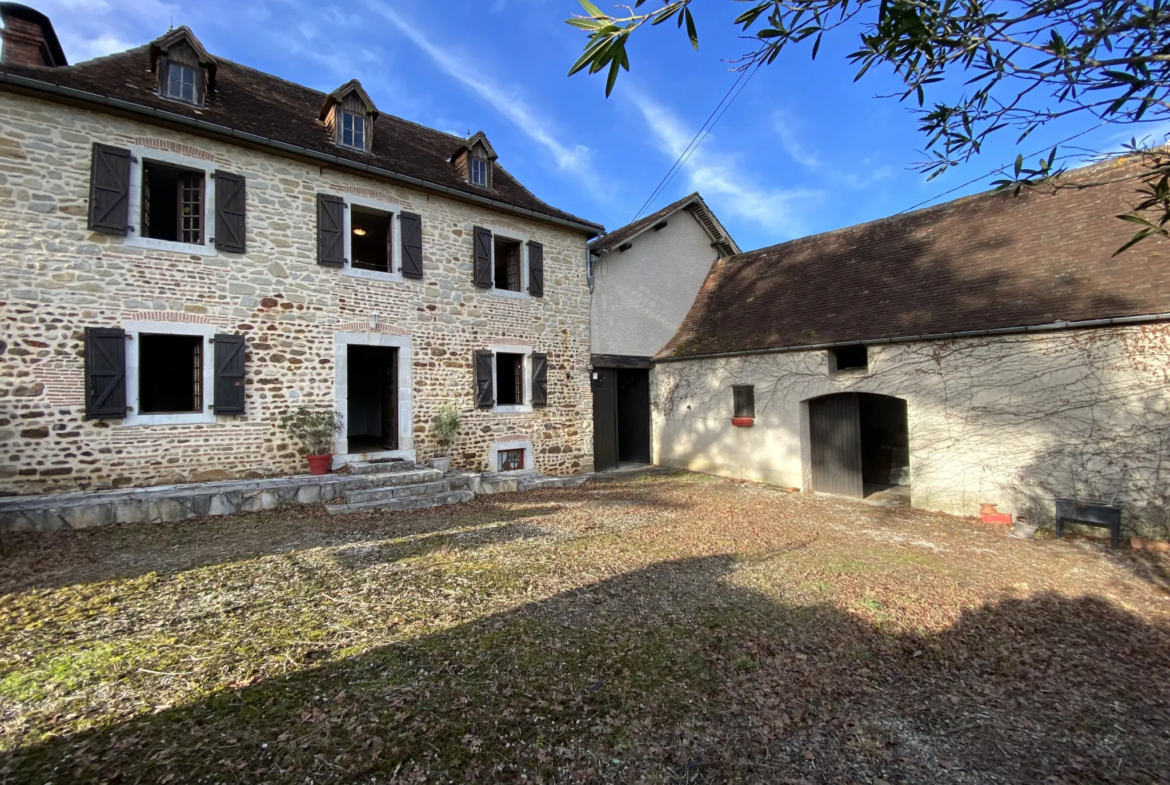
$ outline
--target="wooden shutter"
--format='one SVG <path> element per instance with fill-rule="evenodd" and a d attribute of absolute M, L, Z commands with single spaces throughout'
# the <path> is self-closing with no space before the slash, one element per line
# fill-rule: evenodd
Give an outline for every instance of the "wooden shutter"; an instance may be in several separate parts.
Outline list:
<path fill-rule="evenodd" d="M 531 240 L 528 244 L 529 270 L 529 282 L 528 291 L 532 296 L 542 297 L 544 293 L 544 279 L 543 244 Z"/>
<path fill-rule="evenodd" d="M 492 352 L 483 350 L 474 352 L 474 360 L 476 395 L 476 404 L 478 408 L 491 408 L 495 403 L 495 399 L 492 378 L 493 374 L 494 356 Z"/>
<path fill-rule="evenodd" d="M 318 194 L 317 203 L 318 264 L 333 267 L 341 267 L 345 264 L 344 249 L 344 199 L 328 194 Z"/>
<path fill-rule="evenodd" d="M 532 369 L 532 393 L 531 402 L 533 407 L 547 407 L 547 355 L 542 353 L 533 353 L 531 357 Z"/>
<path fill-rule="evenodd" d="M 116 328 L 86 328 L 84 365 L 85 385 L 85 410 L 84 419 L 120 419 L 126 416 L 126 339 L 124 330 Z"/>
<path fill-rule="evenodd" d="M 421 217 L 416 214 L 403 212 L 400 216 L 402 263 L 402 273 L 404 277 L 419 279 L 423 278 Z"/>
<path fill-rule="evenodd" d="M 492 234 L 490 230 L 482 227 L 474 227 L 474 270 L 473 281 L 476 286 L 482 288 L 492 288 L 494 280 L 494 273 L 492 259 Z"/>
<path fill-rule="evenodd" d="M 88 229 L 104 233 L 125 236 L 128 228 L 129 190 L 131 157 L 130 150 L 108 146 L 100 143 L 94 143 L 92 153 Z"/>
<path fill-rule="evenodd" d="M 218 415 L 232 415 L 243 414 L 245 410 L 245 348 L 243 335 L 218 334 L 214 335 L 214 412 Z"/>
<path fill-rule="evenodd" d="M 215 247 L 219 250 L 236 253 L 246 253 L 246 183 L 245 176 L 218 170 L 214 174 L 216 195 L 215 202 Z"/>

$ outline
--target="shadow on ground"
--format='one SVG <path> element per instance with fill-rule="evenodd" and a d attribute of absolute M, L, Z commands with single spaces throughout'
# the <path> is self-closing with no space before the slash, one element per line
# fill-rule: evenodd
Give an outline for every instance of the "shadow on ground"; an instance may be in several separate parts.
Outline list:
<path fill-rule="evenodd" d="M 973 608 L 941 635 L 897 634 L 829 606 L 787 604 L 732 585 L 733 557 L 713 556 L 663 562 L 426 637 L 209 696 L 202 700 L 69 737 L 46 739 L 0 757 L 0 782 L 513 782 L 847 782 L 1159 782 L 1170 769 L 1170 628 L 1148 624 L 1102 600 L 1045 595 Z"/>

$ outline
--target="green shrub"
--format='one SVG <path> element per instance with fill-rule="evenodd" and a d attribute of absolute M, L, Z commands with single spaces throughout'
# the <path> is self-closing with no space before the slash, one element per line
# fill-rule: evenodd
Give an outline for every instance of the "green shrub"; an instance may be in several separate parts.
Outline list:
<path fill-rule="evenodd" d="M 344 421 L 340 412 L 333 409 L 312 410 L 302 406 L 298 411 L 282 414 L 280 421 L 281 426 L 290 437 L 299 443 L 306 455 L 327 455 L 333 453 L 335 438 L 344 428 Z"/>
<path fill-rule="evenodd" d="M 434 430 L 437 441 L 441 444 L 449 444 L 453 439 L 460 425 L 460 415 L 452 404 L 447 403 L 440 408 L 434 419 Z"/>

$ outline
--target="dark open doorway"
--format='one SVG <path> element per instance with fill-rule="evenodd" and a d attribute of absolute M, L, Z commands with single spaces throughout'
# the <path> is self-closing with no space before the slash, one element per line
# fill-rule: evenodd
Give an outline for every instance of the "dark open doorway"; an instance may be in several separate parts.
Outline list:
<path fill-rule="evenodd" d="M 651 462 L 649 368 L 596 368 L 593 373 L 592 387 L 594 408 L 594 464 L 597 471 L 612 469 L 623 463 L 647 464 Z"/>
<path fill-rule="evenodd" d="M 349 453 L 357 453 L 396 450 L 399 444 L 397 385 L 398 350 L 394 348 L 350 345 L 348 350 L 347 369 L 347 436 Z"/>
<path fill-rule="evenodd" d="M 813 490 L 895 504 L 909 504 L 909 445 L 906 400 L 883 395 L 864 393 L 841 393 L 809 400 L 809 411 Z"/>

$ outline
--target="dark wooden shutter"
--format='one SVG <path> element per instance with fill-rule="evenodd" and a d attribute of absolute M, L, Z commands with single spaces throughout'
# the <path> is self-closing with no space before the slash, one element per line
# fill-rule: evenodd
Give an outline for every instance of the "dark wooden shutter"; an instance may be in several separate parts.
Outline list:
<path fill-rule="evenodd" d="M 544 293 L 544 278 L 543 245 L 531 240 L 528 244 L 529 268 L 529 283 L 528 290 L 531 295 L 538 297 L 542 297 Z"/>
<path fill-rule="evenodd" d="M 130 150 L 108 146 L 100 143 L 94 143 L 92 152 L 89 215 L 88 229 L 104 233 L 126 236 L 128 225 L 129 191 L 131 156 Z"/>
<path fill-rule="evenodd" d="M 404 277 L 419 279 L 423 278 L 421 217 L 416 214 L 403 212 L 400 216 L 402 263 L 402 273 Z"/>
<path fill-rule="evenodd" d="M 126 416 L 126 337 L 124 330 L 116 328 L 86 328 L 84 365 L 85 383 L 85 410 L 84 419 L 120 419 Z"/>
<path fill-rule="evenodd" d="M 492 234 L 490 230 L 482 227 L 474 227 L 474 270 L 473 281 L 476 286 L 482 288 L 492 288 L 494 280 L 494 273 L 492 259 Z"/>
<path fill-rule="evenodd" d="M 245 410 L 245 354 L 244 335 L 216 334 L 214 340 L 214 412 L 218 415 L 230 415 L 243 414 Z"/>
<path fill-rule="evenodd" d="M 333 267 L 341 267 L 345 264 L 344 249 L 344 199 L 328 194 L 318 194 L 317 203 L 318 264 Z"/>
<path fill-rule="evenodd" d="M 157 61 L 158 89 L 159 96 L 168 97 L 169 70 L 170 66 L 170 59 L 165 56 L 160 56 Z"/>
<path fill-rule="evenodd" d="M 219 250 L 236 253 L 246 253 L 246 183 L 245 176 L 218 170 L 214 174 L 216 195 L 215 204 L 215 247 Z"/>
<path fill-rule="evenodd" d="M 532 369 L 532 397 L 531 402 L 533 407 L 547 407 L 547 355 L 542 353 L 533 353 L 531 357 Z"/>
<path fill-rule="evenodd" d="M 492 352 L 483 350 L 474 352 L 474 360 L 476 395 L 476 404 L 478 408 L 491 408 L 495 403 L 495 399 L 492 378 L 493 374 L 494 356 Z"/>

